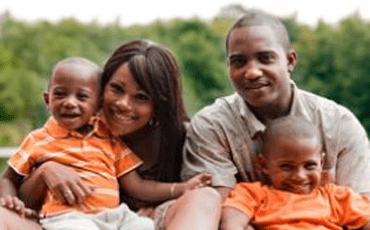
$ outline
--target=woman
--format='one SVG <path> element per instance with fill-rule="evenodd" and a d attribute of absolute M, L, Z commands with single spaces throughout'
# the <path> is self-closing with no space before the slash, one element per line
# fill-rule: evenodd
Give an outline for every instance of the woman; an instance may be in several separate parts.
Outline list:
<path fill-rule="evenodd" d="M 135 153 L 143 159 L 144 165 L 138 170 L 143 177 L 164 181 L 172 182 L 180 180 L 179 175 L 182 160 L 181 153 L 185 135 L 185 129 L 184 125 L 189 119 L 186 113 L 181 95 L 180 73 L 174 57 L 164 48 L 147 41 L 133 41 L 124 44 L 116 49 L 105 65 L 102 80 L 102 106 L 107 113 L 107 123 L 113 133 L 122 137 L 123 141 L 127 143 Z M 45 181 L 53 181 L 53 189 L 59 189 L 62 195 L 65 190 L 79 191 L 78 187 L 81 183 L 80 179 L 70 170 L 65 166 L 45 163 L 19 188 L 20 195 L 29 207 L 37 207 L 47 187 L 34 184 L 41 179 Z M 0 214 L 1 220 L 0 229 L 42 229 L 37 223 L 29 219 L 23 219 L 13 212 L 0 208 Z M 124 196 L 125 201 L 134 209 L 144 213 L 154 209 L 142 207 L 150 207 L 156 204 L 146 204 Z M 127 63 L 136 82 L 128 82 L 126 85 L 119 81 L 120 76 L 126 74 L 118 72 L 121 66 Z M 86 195 L 82 192 L 75 192 L 73 201 L 81 200 Z M 149 100 L 153 103 L 152 112 L 144 102 Z M 127 92 L 132 88 L 139 89 L 131 93 Z M 160 210 L 157 215 L 161 216 Z M 162 209 L 167 206 L 163 204 Z M 32 198 L 29 194 L 33 194 Z"/>

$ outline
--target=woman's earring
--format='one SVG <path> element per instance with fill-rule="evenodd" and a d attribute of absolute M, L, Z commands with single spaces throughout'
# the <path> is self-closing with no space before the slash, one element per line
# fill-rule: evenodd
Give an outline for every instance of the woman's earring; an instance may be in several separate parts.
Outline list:
<path fill-rule="evenodd" d="M 158 126 L 159 123 L 155 117 L 154 116 L 149 120 L 148 124 L 150 127 L 154 127 Z"/>

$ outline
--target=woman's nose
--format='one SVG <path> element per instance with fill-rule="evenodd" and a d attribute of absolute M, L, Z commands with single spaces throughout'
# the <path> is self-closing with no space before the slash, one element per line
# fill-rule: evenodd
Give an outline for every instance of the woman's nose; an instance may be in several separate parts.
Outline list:
<path fill-rule="evenodd" d="M 118 105 L 122 110 L 127 109 L 125 110 L 130 109 L 132 108 L 132 103 L 133 105 L 131 98 L 127 95 L 123 95 L 125 96 L 120 97 L 118 101 L 117 102 Z"/>

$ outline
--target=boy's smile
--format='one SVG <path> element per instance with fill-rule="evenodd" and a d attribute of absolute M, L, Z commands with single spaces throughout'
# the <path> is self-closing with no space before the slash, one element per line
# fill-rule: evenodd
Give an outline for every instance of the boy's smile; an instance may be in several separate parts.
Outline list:
<path fill-rule="evenodd" d="M 49 110 L 50 110 L 60 126 L 70 130 L 76 130 L 89 123 L 91 117 L 96 113 L 99 93 L 99 82 L 97 76 L 89 76 L 90 72 L 88 70 L 80 71 L 68 65 L 59 67 L 55 70 L 53 76 L 51 77 L 49 89 L 44 95 L 45 102 Z"/>
<path fill-rule="evenodd" d="M 288 138 L 283 136 L 284 137 L 278 137 L 270 141 L 271 148 L 267 147 L 267 150 L 265 156 L 264 172 L 268 175 L 274 188 L 277 189 L 299 194 L 309 194 L 312 190 L 320 185 L 322 168 L 322 148 L 317 142 L 316 138 L 310 139 L 301 139 L 292 137 Z"/>

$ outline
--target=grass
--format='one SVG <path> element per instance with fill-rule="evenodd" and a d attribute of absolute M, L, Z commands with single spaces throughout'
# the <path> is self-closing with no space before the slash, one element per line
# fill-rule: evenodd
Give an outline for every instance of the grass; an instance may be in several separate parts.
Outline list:
<path fill-rule="evenodd" d="M 3 171 L 7 165 L 8 158 L 0 158 L 0 172 L 4 172 Z"/>

